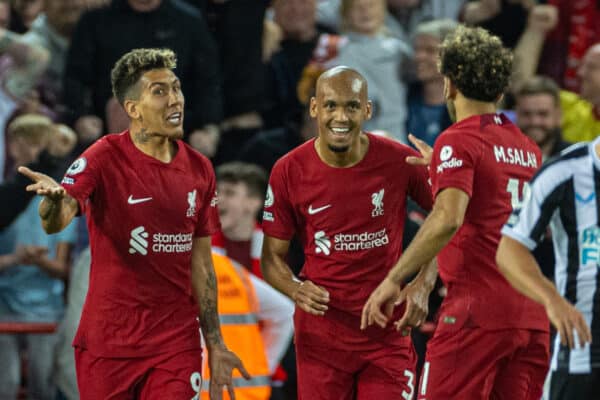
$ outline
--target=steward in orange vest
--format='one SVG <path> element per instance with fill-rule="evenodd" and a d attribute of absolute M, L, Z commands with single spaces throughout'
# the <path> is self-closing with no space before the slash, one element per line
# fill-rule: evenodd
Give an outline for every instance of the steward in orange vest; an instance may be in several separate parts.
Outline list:
<path fill-rule="evenodd" d="M 227 257 L 213 252 L 212 257 L 218 285 L 218 310 L 223 338 L 228 348 L 240 358 L 252 378 L 246 381 L 236 369 L 233 374 L 233 382 L 236 400 L 268 400 L 271 392 L 269 368 L 263 339 L 260 332 L 257 312 L 259 304 L 247 270 Z M 200 398 L 204 400 L 209 400 L 209 387 L 210 373 L 208 363 L 208 357 L 203 357 L 202 379 Z M 230 400 L 229 396 L 225 390 L 223 394 L 223 400 Z"/>

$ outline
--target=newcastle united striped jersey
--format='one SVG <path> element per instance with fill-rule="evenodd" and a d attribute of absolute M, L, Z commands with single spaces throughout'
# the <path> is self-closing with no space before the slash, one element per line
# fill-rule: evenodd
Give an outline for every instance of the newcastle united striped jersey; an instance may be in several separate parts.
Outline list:
<path fill-rule="evenodd" d="M 551 369 L 577 373 L 589 373 L 591 369 L 600 367 L 600 289 L 600 200 L 600 159 L 595 148 L 600 149 L 600 138 L 591 143 L 583 143 L 572 146 L 562 152 L 559 157 L 545 165 L 530 182 L 530 192 L 520 211 L 516 211 L 502 231 L 503 234 L 516 240 L 533 250 L 541 240 L 548 224 L 552 231 L 556 262 L 555 267 L 555 282 L 559 293 L 576 306 L 592 329 L 593 343 L 571 350 L 561 345 L 558 337 L 555 341 Z"/>

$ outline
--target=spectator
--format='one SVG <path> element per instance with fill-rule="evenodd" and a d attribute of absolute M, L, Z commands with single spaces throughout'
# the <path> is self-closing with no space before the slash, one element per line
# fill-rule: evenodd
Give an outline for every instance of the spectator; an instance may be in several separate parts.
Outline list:
<path fill-rule="evenodd" d="M 411 51 L 408 45 L 387 34 L 384 26 L 385 8 L 385 0 L 342 0 L 340 11 L 342 18 L 342 29 L 348 41 L 340 47 L 337 57 L 330 61 L 332 65 L 346 65 L 355 69 L 365 77 L 368 83 L 370 99 L 373 104 L 373 114 L 371 120 L 365 121 L 364 128 L 368 130 L 382 130 L 390 133 L 393 138 L 402 142 L 407 143 L 405 126 L 407 113 L 406 106 L 406 86 L 400 78 L 400 71 L 403 63 L 409 56 Z"/>
<path fill-rule="evenodd" d="M 557 84 L 551 79 L 547 77 L 535 76 L 528 80 L 520 87 L 515 96 L 517 124 L 522 131 L 528 136 L 534 140 L 541 149 L 544 161 L 556 155 L 571 144 L 562 139 L 561 128 L 560 90 Z"/>
<path fill-rule="evenodd" d="M 252 377 L 249 381 L 242 380 L 242 385 L 236 385 L 235 394 L 237 400 L 268 400 L 271 393 L 270 379 L 282 358 L 291 340 L 293 329 L 292 316 L 294 312 L 294 307 L 291 301 L 263 281 L 247 271 L 244 267 L 227 257 L 213 252 L 212 256 L 218 283 L 218 310 L 225 344 L 239 355 Z M 202 373 L 204 379 L 201 392 L 201 399 L 209 400 L 208 391 L 209 373 L 208 364 L 205 357 Z"/>
<path fill-rule="evenodd" d="M 239 162 L 225 163 L 216 168 L 217 188 L 219 196 L 219 214 L 221 225 L 221 231 L 212 236 L 212 246 L 242 265 L 248 267 L 253 274 L 262 278 L 260 267 L 260 259 L 264 234 L 258 222 L 258 213 L 262 210 L 268 179 L 267 172 L 257 165 Z"/>
<path fill-rule="evenodd" d="M 296 109 L 301 107 L 297 95 L 297 87 L 303 72 L 304 67 L 309 63 L 322 33 L 328 32 L 325 28 L 316 24 L 316 0 L 274 0 L 273 5 L 273 20 L 281 28 L 283 35 L 279 50 L 266 63 L 266 98 L 265 111 L 263 115 L 266 128 L 278 128 L 283 126 L 290 116 L 296 113 Z"/>
<path fill-rule="evenodd" d="M 43 78 L 40 93 L 43 103 L 49 105 L 55 110 L 62 98 L 62 78 L 64 74 L 67 53 L 73 31 L 75 26 L 86 6 L 85 2 L 81 0 L 44 0 L 43 12 L 39 14 L 33 22 L 30 29 L 24 36 L 24 40 L 28 43 L 45 48 L 50 53 L 50 62 Z"/>
<path fill-rule="evenodd" d="M 44 0 L 14 0 L 10 2 L 12 6 L 11 11 L 10 30 L 20 34 L 24 33 L 31 28 L 31 26 L 38 14 L 42 12 L 43 4 Z"/>
<path fill-rule="evenodd" d="M 73 149 L 76 143 L 76 137 L 74 132 L 69 128 L 63 125 L 59 125 L 50 130 L 48 144 L 45 150 L 40 153 L 38 157 L 33 159 L 27 166 L 50 176 L 57 177 L 64 173 L 63 160 Z M 0 231 L 9 226 L 12 222 L 28 205 L 35 194 L 26 191 L 25 187 L 30 184 L 30 180 L 20 174 L 13 174 L 4 182 L 0 186 L 0 197 L 3 201 L 3 205 L 0 209 Z"/>
<path fill-rule="evenodd" d="M 387 12 L 385 18 L 385 24 L 386 28 L 391 35 L 403 41 L 408 43 L 414 32 L 414 30 L 419 23 L 430 20 L 447 18 L 456 20 L 465 0 L 387 0 Z M 341 25 L 341 20 L 339 16 L 339 11 L 342 0 L 322 0 L 318 6 L 318 21 L 333 30 L 339 30 Z"/>
<path fill-rule="evenodd" d="M 39 224 L 38 208 L 40 199 L 30 202 L 23 213 L 4 231 L 0 235 L 0 304 L 0 319 L 12 321 L 34 321 L 55 322 L 60 320 L 64 311 L 63 295 L 64 285 L 63 280 L 67 277 L 70 249 L 76 240 L 74 225 L 57 235 L 47 235 Z M 55 389 L 51 382 L 56 334 L 2 334 L 0 338 L 0 364 L 5 368 L 0 377 L 0 399 L 15 399 L 21 382 L 21 366 L 20 349 L 25 348 L 28 354 L 27 383 L 30 398 L 54 400 Z M 14 120 L 8 128 L 9 148 L 12 157 L 20 164 L 27 164 L 36 159 L 48 140 L 48 131 L 52 129 L 52 122 L 46 117 L 35 115 L 23 115 Z"/>
<path fill-rule="evenodd" d="M 261 112 L 263 107 L 265 77 L 262 50 L 263 29 L 266 9 L 271 1 L 267 0 L 230 0 L 226 1 L 212 0 L 207 3 L 207 13 L 218 47 L 223 80 L 223 117 L 218 148 L 214 163 L 219 164 L 236 159 L 241 145 L 252 137 L 262 126 Z"/>
<path fill-rule="evenodd" d="M 240 160 L 250 163 L 255 163 L 267 171 L 270 171 L 277 160 L 288 152 L 316 135 L 317 128 L 315 120 L 310 117 L 308 106 L 301 109 L 296 109 L 295 113 L 288 116 L 282 127 L 275 128 L 261 132 L 248 142 L 241 150 L 239 156 Z"/>
<path fill-rule="evenodd" d="M 181 79 L 186 97 L 186 132 L 191 132 L 189 140 L 193 144 L 195 136 L 214 132 L 222 116 L 222 98 L 216 47 L 203 17 L 198 11 L 179 0 L 113 0 L 109 5 L 84 13 L 75 29 L 67 58 L 64 86 L 64 101 L 69 109 L 68 120 L 73 122 L 77 132 L 82 140 L 88 143 L 101 135 L 107 107 L 112 97 L 109 80 L 111 67 L 123 54 L 137 47 L 148 47 L 171 48 L 178 56 L 177 74 Z"/>
<path fill-rule="evenodd" d="M 31 96 L 31 90 L 36 84 L 48 62 L 48 54 L 44 49 L 34 45 L 27 44 L 21 36 L 0 28 L 0 54 L 8 56 L 0 61 L 0 128 L 0 163 L 0 182 L 4 179 L 5 157 L 6 153 L 4 127 L 19 105 Z"/>
<path fill-rule="evenodd" d="M 516 123 L 525 134 L 534 140 L 541 150 L 544 162 L 555 156 L 571 144 L 562 140 L 561 127 L 560 90 L 552 79 L 546 77 L 536 76 L 525 82 L 516 94 Z M 554 274 L 555 259 L 551 234 L 548 228 L 543 239 L 533 252 L 537 262 L 546 277 L 552 279 Z"/>
<path fill-rule="evenodd" d="M 445 36 L 456 28 L 457 23 L 451 20 L 435 20 L 417 25 L 413 41 L 414 55 L 413 63 L 416 80 L 409 88 L 408 97 L 408 108 L 407 131 L 432 146 L 439 134 L 451 124 L 446 105 L 444 94 L 444 81 L 437 64 L 439 51 L 439 47 Z"/>
<path fill-rule="evenodd" d="M 561 128 L 564 140 L 571 142 L 590 141 L 600 134 L 600 119 L 598 110 L 600 109 L 600 42 L 588 48 L 577 73 L 581 79 L 581 95 L 564 90 L 560 90 L 560 99 L 562 118 Z M 538 5 L 530 15 L 528 26 L 515 49 L 515 70 L 513 74 L 513 87 L 517 89 L 527 80 L 534 75 L 539 63 L 539 59 L 544 42 L 545 34 L 556 24 L 557 12 L 555 7 L 547 5 Z"/>
<path fill-rule="evenodd" d="M 9 29 L 10 24 L 11 20 L 11 9 L 10 5 L 9 0 L 0 0 L 0 28 L 5 29 Z"/>

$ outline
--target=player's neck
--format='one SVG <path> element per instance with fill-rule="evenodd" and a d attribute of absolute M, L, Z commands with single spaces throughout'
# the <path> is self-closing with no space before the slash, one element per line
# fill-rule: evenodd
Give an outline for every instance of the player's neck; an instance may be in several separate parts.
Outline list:
<path fill-rule="evenodd" d="M 251 240 L 253 234 L 255 229 L 255 221 L 255 220 L 237 223 L 232 226 L 227 228 L 223 226 L 223 233 L 226 238 L 232 241 L 244 241 Z"/>
<path fill-rule="evenodd" d="M 323 141 L 319 138 L 316 139 L 315 144 L 315 148 L 320 159 L 326 164 L 332 167 L 341 168 L 346 168 L 351 167 L 359 163 L 365 156 L 369 147 L 369 140 L 366 134 L 361 133 L 356 140 L 346 152 L 336 152 L 330 149 L 325 141 Z"/>
<path fill-rule="evenodd" d="M 131 138 L 135 147 L 143 153 L 160 161 L 166 163 L 171 162 L 177 151 L 177 147 L 168 137 L 164 136 L 154 135 L 145 133 L 143 130 L 135 130 L 132 126 L 130 133 Z"/>
<path fill-rule="evenodd" d="M 494 113 L 496 112 L 496 104 L 493 102 L 487 102 L 469 99 L 463 96 L 459 93 L 456 97 L 454 103 L 456 111 L 456 122 L 458 122 L 465 119 L 476 115 L 480 115 Z"/>

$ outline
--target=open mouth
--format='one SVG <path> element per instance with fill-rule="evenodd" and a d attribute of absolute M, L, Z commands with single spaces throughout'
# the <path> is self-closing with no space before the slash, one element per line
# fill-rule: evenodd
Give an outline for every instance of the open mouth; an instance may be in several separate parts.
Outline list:
<path fill-rule="evenodd" d="M 180 125 L 182 121 L 183 115 L 181 112 L 177 112 L 170 114 L 167 118 L 167 120 L 170 124 L 175 125 Z"/>
<path fill-rule="evenodd" d="M 338 127 L 331 127 L 330 130 L 333 134 L 335 136 L 339 137 L 343 137 L 347 136 L 350 132 L 350 128 L 348 127 L 342 127 L 344 128 Z"/>

